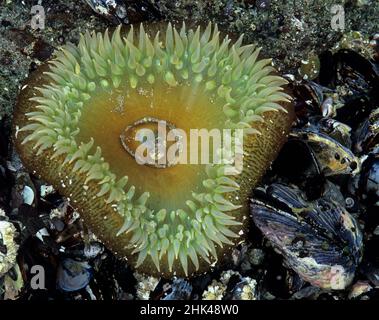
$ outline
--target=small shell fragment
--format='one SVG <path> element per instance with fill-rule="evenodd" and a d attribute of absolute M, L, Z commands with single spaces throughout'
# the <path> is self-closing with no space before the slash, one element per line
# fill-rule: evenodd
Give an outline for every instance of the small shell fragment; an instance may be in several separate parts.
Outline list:
<path fill-rule="evenodd" d="M 54 193 L 55 191 L 53 187 L 54 186 L 48 185 L 41 185 L 40 190 L 41 197 L 44 198 L 50 194 Z"/>
<path fill-rule="evenodd" d="M 22 192 L 23 201 L 25 204 L 32 205 L 34 200 L 34 193 L 33 189 L 28 186 L 24 186 L 24 188 Z"/>
<path fill-rule="evenodd" d="M 366 293 L 370 292 L 373 288 L 369 283 L 368 281 L 357 281 L 352 287 L 350 292 L 348 296 L 349 299 L 355 299 L 365 294 Z"/>

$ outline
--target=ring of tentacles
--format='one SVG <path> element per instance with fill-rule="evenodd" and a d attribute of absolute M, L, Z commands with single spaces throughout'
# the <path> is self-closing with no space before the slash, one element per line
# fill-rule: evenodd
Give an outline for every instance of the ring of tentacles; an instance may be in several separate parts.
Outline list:
<path fill-rule="evenodd" d="M 17 148 L 25 165 L 34 173 L 51 183 L 70 200 L 96 235 L 117 254 L 128 259 L 133 266 L 149 273 L 188 275 L 193 272 L 205 270 L 242 239 L 247 217 L 247 200 L 253 187 L 274 158 L 285 138 L 291 122 L 290 97 L 283 90 L 286 81 L 275 73 L 270 59 L 258 59 L 260 49 L 252 45 L 242 45 L 242 36 L 234 43 L 228 36 L 222 37 L 216 25 L 209 24 L 204 30 L 187 28 L 184 23 L 179 29 L 167 24 L 148 31 L 149 26 L 123 31 L 120 26 L 112 33 L 84 33 L 77 45 L 68 44 L 56 53 L 55 58 L 31 75 L 21 93 L 15 114 L 15 138 Z M 187 132 L 192 128 L 243 129 L 243 151 L 244 167 L 240 175 L 226 175 L 225 170 L 229 163 L 202 165 L 178 165 L 162 168 L 139 165 L 120 141 L 120 134 L 133 124 L 143 125 L 146 118 L 163 120 Z"/>

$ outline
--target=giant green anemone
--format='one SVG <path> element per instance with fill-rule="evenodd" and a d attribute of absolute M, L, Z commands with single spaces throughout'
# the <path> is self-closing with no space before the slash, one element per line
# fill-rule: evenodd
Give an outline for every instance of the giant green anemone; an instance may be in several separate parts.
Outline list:
<path fill-rule="evenodd" d="M 53 60 L 41 67 L 29 77 L 20 94 L 14 117 L 15 144 L 26 167 L 33 173 L 55 186 L 80 213 L 84 221 L 96 235 L 118 256 L 125 257 L 132 266 L 145 273 L 187 275 L 207 270 L 212 264 L 219 260 L 244 237 L 248 213 L 248 197 L 253 188 L 275 157 L 286 137 L 292 120 L 290 98 L 283 90 L 286 81 L 275 73 L 270 59 L 259 59 L 259 49 L 252 45 L 242 45 L 242 36 L 235 43 L 227 36 L 221 36 L 217 26 L 209 24 L 205 29 L 187 29 L 184 23 L 179 29 L 168 25 L 153 28 L 140 26 L 138 32 L 131 27 L 128 32 L 117 27 L 110 38 L 108 32 L 82 35 L 78 45 L 66 45 L 58 52 Z M 165 121 L 168 128 L 179 128 L 188 134 L 191 129 L 243 129 L 243 148 L 239 154 L 244 157 L 242 173 L 230 175 L 226 170 L 230 163 L 230 158 L 213 164 L 177 164 L 164 166 L 149 165 L 137 163 L 135 153 L 138 144 L 134 136 L 138 130 L 151 128 L 160 121 Z M 225 151 L 224 147 L 216 150 L 219 154 Z"/>

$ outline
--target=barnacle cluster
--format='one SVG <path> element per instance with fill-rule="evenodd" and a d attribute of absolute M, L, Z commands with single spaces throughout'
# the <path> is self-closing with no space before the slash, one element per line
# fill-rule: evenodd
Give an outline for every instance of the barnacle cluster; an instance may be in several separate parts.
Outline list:
<path fill-rule="evenodd" d="M 5 220 L 2 220 L 1 218 L 5 217 L 4 211 L 0 208 L 0 242 L 2 249 L 0 252 L 0 277 L 4 275 L 13 267 L 16 262 L 16 259 L 18 250 L 18 246 L 15 241 L 16 233 L 16 229 L 13 224 Z"/>
<path fill-rule="evenodd" d="M 249 277 L 246 277 L 241 283 L 237 285 L 237 287 L 234 291 L 234 296 L 239 300 L 257 300 L 256 288 L 257 284 L 256 280 Z"/>
<path fill-rule="evenodd" d="M 154 28 L 141 25 L 139 30 L 124 31 L 119 27 L 112 33 L 87 33 L 82 36 L 78 45 L 66 44 L 50 63 L 41 67 L 29 78 L 20 95 L 14 118 L 16 145 L 25 165 L 33 172 L 46 180 L 68 198 L 97 236 L 117 254 L 128 258 L 132 265 L 147 273 L 175 273 L 185 275 L 208 268 L 213 262 L 219 260 L 228 248 L 241 239 L 248 208 L 248 199 L 251 189 L 271 163 L 286 138 L 292 119 L 290 97 L 282 88 L 286 81 L 275 74 L 270 59 L 259 60 L 259 49 L 252 45 L 242 45 L 242 36 L 234 44 L 228 36 L 222 37 L 216 25 L 209 24 L 205 30 L 187 28 L 184 23 L 179 30 L 170 24 Z M 161 120 L 188 133 L 191 128 L 243 129 L 243 169 L 240 175 L 227 175 L 225 170 L 230 163 L 221 163 L 210 165 L 176 165 L 163 168 L 138 164 L 133 150 L 136 146 L 132 136 L 138 128 L 149 128 Z"/>
<path fill-rule="evenodd" d="M 144 276 L 136 272 L 135 271 L 134 275 L 138 282 L 136 287 L 137 297 L 140 300 L 149 300 L 150 295 L 157 285 L 159 281 L 160 280 L 156 278 L 151 276 Z"/>
<path fill-rule="evenodd" d="M 222 300 L 223 297 L 226 290 L 226 285 L 225 285 L 222 283 L 215 280 L 213 280 L 211 284 L 208 286 L 207 290 L 204 291 L 202 295 L 202 299 L 205 300 Z"/>

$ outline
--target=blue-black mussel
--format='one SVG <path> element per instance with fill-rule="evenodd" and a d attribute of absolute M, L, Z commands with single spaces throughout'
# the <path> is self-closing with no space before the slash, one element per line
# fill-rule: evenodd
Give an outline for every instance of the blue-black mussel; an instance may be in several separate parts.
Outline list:
<path fill-rule="evenodd" d="M 269 186 L 258 188 L 251 203 L 251 215 L 256 225 L 279 253 L 283 255 L 286 265 L 298 273 L 302 279 L 309 282 L 313 285 L 326 289 L 345 289 L 352 282 L 357 266 L 361 260 L 362 252 L 362 234 L 356 221 L 346 210 L 343 206 L 331 200 L 321 198 L 315 201 L 307 201 L 304 194 L 297 187 L 274 183 Z"/>

